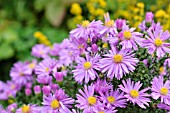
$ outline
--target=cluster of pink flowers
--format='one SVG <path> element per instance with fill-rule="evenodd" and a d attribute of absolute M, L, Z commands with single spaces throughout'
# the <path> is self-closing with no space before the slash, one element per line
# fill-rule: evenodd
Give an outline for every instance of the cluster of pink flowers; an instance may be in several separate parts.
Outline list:
<path fill-rule="evenodd" d="M 51 48 L 42 44 L 38 44 L 33 47 L 31 54 L 39 59 L 28 62 L 19 62 L 15 63 L 10 72 L 11 80 L 6 83 L 0 81 L 0 100 L 7 100 L 11 98 L 16 98 L 18 94 L 23 88 L 25 92 L 24 96 L 39 95 L 42 97 L 41 104 L 37 105 L 32 103 L 17 106 L 18 103 L 14 103 L 10 105 L 5 109 L 2 108 L 1 113 L 62 113 L 114 113 L 119 110 L 116 108 L 126 109 L 129 104 L 145 109 L 150 106 L 152 99 L 159 100 L 161 102 L 157 107 L 161 109 L 170 110 L 170 82 L 168 69 L 170 68 L 170 58 L 167 57 L 170 52 L 170 44 L 166 40 L 170 40 L 170 35 L 168 31 L 163 31 L 161 26 L 159 23 L 155 23 L 153 19 L 154 15 L 150 11 L 146 15 L 146 19 L 141 23 L 139 27 L 142 31 L 136 33 L 135 28 L 131 28 L 124 19 L 111 20 L 108 13 L 104 15 L 105 22 L 99 21 L 95 21 L 89 22 L 87 19 L 80 24 L 75 29 L 70 32 L 69 39 L 64 39 L 61 44 L 55 43 Z M 147 59 L 142 60 L 137 57 L 136 53 L 141 48 L 147 50 L 148 58 L 156 57 L 156 62 L 163 58 L 163 74 L 155 75 L 151 81 L 146 88 L 140 80 L 137 81 L 130 77 L 132 73 L 136 73 L 136 69 L 141 61 L 147 68 L 149 64 Z M 65 78 L 73 78 L 72 80 L 76 82 L 75 84 L 80 86 L 77 91 L 76 87 L 74 97 L 65 92 L 72 89 L 66 89 L 67 84 L 60 85 L 60 83 L 65 81 Z M 72 82 L 71 80 L 66 82 Z"/>

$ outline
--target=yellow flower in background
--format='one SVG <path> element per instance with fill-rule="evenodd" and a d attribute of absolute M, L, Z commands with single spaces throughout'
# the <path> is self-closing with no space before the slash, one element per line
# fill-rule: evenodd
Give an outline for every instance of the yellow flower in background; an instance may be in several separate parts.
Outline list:
<path fill-rule="evenodd" d="M 49 46 L 51 45 L 51 43 L 48 39 L 42 32 L 38 31 L 37 31 L 32 35 L 39 40 L 39 43 Z"/>
<path fill-rule="evenodd" d="M 77 3 L 73 3 L 71 6 L 70 12 L 71 14 L 80 15 L 82 14 L 82 10 L 79 4 Z"/>
<path fill-rule="evenodd" d="M 166 13 L 164 10 L 160 9 L 161 10 L 156 11 L 155 16 L 156 17 L 158 18 L 165 17 Z"/>
<path fill-rule="evenodd" d="M 137 7 L 142 8 L 144 8 L 144 3 L 140 2 L 138 4 L 137 2 Z"/>
<path fill-rule="evenodd" d="M 104 0 L 99 0 L 99 3 L 102 8 L 105 8 L 107 5 L 106 1 Z"/>

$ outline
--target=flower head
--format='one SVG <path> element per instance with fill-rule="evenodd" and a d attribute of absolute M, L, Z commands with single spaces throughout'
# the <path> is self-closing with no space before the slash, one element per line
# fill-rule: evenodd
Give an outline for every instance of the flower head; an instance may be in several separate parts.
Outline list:
<path fill-rule="evenodd" d="M 169 32 L 167 31 L 163 32 L 162 28 L 159 23 L 157 25 L 156 23 L 156 28 L 154 30 L 152 29 L 147 30 L 148 36 L 146 36 L 147 39 L 143 41 L 143 47 L 147 48 L 148 49 L 148 53 L 150 54 L 154 54 L 152 53 L 156 52 L 156 54 L 158 57 L 162 57 L 166 54 L 164 53 L 170 53 L 170 48 L 166 47 L 169 46 L 170 46 L 170 43 L 165 42 L 170 36 Z"/>
<path fill-rule="evenodd" d="M 134 104 L 136 104 L 142 108 L 146 109 L 147 108 L 143 105 L 145 105 L 149 106 L 148 102 L 151 102 L 149 98 L 148 98 L 150 95 L 146 93 L 145 92 L 150 89 L 148 88 L 146 88 L 140 91 L 139 92 L 140 87 L 141 89 L 142 83 L 139 82 L 141 81 L 136 82 L 136 83 L 130 79 L 127 79 L 125 82 L 123 79 L 122 83 L 123 81 L 123 85 L 119 85 L 120 90 L 121 90 L 125 93 L 124 97 L 125 95 L 125 98 L 128 98 L 126 99 Z"/>
<path fill-rule="evenodd" d="M 163 103 L 170 105 L 170 82 L 168 79 L 164 84 L 164 78 L 161 76 L 157 77 L 154 77 L 154 78 L 152 82 L 152 86 L 151 90 L 153 92 L 151 94 L 152 98 L 158 100 L 156 99 L 161 98 L 161 102 L 165 102 Z"/>
<path fill-rule="evenodd" d="M 97 98 L 94 94 L 94 86 L 90 85 L 92 86 L 86 86 L 85 84 L 84 89 L 84 93 L 80 88 L 79 93 L 81 94 L 76 94 L 76 99 L 77 97 L 76 104 L 77 102 L 76 107 L 80 108 L 83 112 L 87 111 L 85 112 L 89 111 L 87 112 L 94 111 L 98 103 L 98 99 Z"/>
<path fill-rule="evenodd" d="M 16 110 L 16 113 L 40 113 L 41 107 L 40 107 L 36 105 L 23 105 L 22 107 Z"/>
<path fill-rule="evenodd" d="M 73 99 L 68 97 L 62 89 L 58 89 L 54 94 L 50 93 L 48 96 L 44 95 L 43 98 L 43 103 L 42 103 L 44 106 L 42 110 L 43 111 L 53 112 L 58 113 L 71 113 L 69 109 L 67 108 L 71 108 L 71 104 L 75 103 L 74 102 L 74 101 Z"/>
<path fill-rule="evenodd" d="M 98 75 L 96 71 L 97 70 L 99 70 L 98 63 L 98 62 L 100 58 L 101 57 L 97 54 L 93 57 L 92 57 L 88 55 L 86 55 L 86 59 L 85 59 L 81 57 L 77 58 L 76 62 L 79 64 L 75 67 L 77 69 L 73 70 L 74 77 L 77 82 L 82 83 L 85 79 L 85 83 L 87 83 L 91 80 L 94 80 Z"/>
<path fill-rule="evenodd" d="M 132 54 L 132 50 L 130 53 L 130 51 L 126 49 L 127 50 L 121 50 L 118 52 L 117 53 L 116 49 L 112 48 L 113 49 L 109 51 L 109 54 L 105 54 L 104 57 L 106 58 L 101 59 L 100 62 L 101 66 L 100 64 L 101 71 L 102 73 L 106 72 L 107 73 L 107 77 L 113 79 L 111 78 L 116 77 L 118 79 L 122 78 L 124 73 L 124 75 L 130 72 L 133 72 L 135 69 L 136 64 L 140 61 L 136 58 L 134 58 L 134 54 Z"/>
<path fill-rule="evenodd" d="M 48 54 L 50 50 L 50 48 L 42 44 L 39 44 L 35 45 L 32 49 L 32 50 L 31 54 L 36 57 L 41 58 L 47 58 L 48 56 Z"/>

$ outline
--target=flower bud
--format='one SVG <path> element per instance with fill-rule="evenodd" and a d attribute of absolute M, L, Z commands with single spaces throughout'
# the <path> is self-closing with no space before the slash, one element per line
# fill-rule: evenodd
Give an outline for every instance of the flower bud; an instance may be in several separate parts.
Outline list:
<path fill-rule="evenodd" d="M 34 93 L 36 94 L 40 94 L 41 92 L 41 87 L 39 85 L 35 85 L 37 86 L 34 86 Z"/>
<path fill-rule="evenodd" d="M 32 92 L 31 89 L 27 88 L 25 90 L 26 97 L 27 96 L 31 95 Z"/>
<path fill-rule="evenodd" d="M 48 95 L 51 91 L 51 87 L 49 86 L 43 86 L 42 89 L 43 94 Z"/>

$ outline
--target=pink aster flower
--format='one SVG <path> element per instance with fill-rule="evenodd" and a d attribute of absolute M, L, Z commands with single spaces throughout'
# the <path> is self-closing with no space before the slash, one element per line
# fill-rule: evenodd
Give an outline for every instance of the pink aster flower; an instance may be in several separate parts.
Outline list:
<path fill-rule="evenodd" d="M 97 106 L 93 112 L 88 112 L 91 113 L 116 113 L 117 111 L 116 109 L 115 111 L 115 107 L 106 108 L 105 104 L 99 102 Z"/>
<path fill-rule="evenodd" d="M 68 49 L 70 53 L 71 52 L 74 56 L 75 57 L 76 57 L 84 53 L 87 46 L 86 40 L 83 38 L 78 39 L 74 38 L 73 40 L 72 38 L 70 45 L 68 47 L 70 48 Z"/>
<path fill-rule="evenodd" d="M 94 20 L 91 22 L 90 22 L 87 20 L 83 21 L 80 25 L 77 25 L 77 28 L 71 31 L 70 34 L 70 38 L 72 38 L 73 37 L 78 39 L 82 37 L 82 39 L 83 37 L 86 41 L 89 37 L 92 41 L 92 38 L 96 37 L 99 33 L 100 29 L 102 29 L 103 25 L 102 27 L 102 22 L 100 21 L 94 21 Z"/>
<path fill-rule="evenodd" d="M 8 89 L 6 84 L 4 82 L 0 81 L 0 100 L 7 100 L 8 99 L 7 90 Z"/>
<path fill-rule="evenodd" d="M 35 73 L 38 75 L 50 75 L 51 74 L 54 67 L 56 66 L 57 62 L 54 58 L 47 58 L 45 59 L 37 65 L 35 69 Z"/>
<path fill-rule="evenodd" d="M 105 20 L 105 23 L 103 28 L 100 32 L 101 35 L 109 34 L 107 35 L 112 36 L 116 34 L 117 32 L 114 22 L 114 20 L 111 20 L 109 14 L 110 13 L 106 13 L 104 16 Z"/>
<path fill-rule="evenodd" d="M 42 108 L 42 111 L 45 111 L 51 113 L 71 113 L 71 111 L 67 108 L 71 108 L 73 106 L 70 106 L 74 103 L 74 99 L 68 97 L 62 89 L 58 89 L 60 90 L 56 90 L 55 94 L 51 94 L 51 92 L 48 96 L 44 95 L 43 98 L 43 102 L 41 103 L 45 106 Z"/>
<path fill-rule="evenodd" d="M 163 103 L 170 105 L 170 82 L 168 79 L 164 84 L 164 78 L 161 76 L 157 77 L 159 78 L 155 77 L 154 78 L 152 82 L 152 86 L 151 91 L 152 91 L 151 95 L 153 99 L 158 100 L 156 99 L 161 98 L 161 102 L 165 102 Z"/>
<path fill-rule="evenodd" d="M 76 69 L 72 71 L 74 75 L 75 80 L 80 83 L 82 83 L 84 80 L 86 84 L 87 83 L 91 80 L 94 80 L 98 75 L 96 71 L 97 70 L 99 70 L 98 62 L 100 58 L 101 57 L 97 54 L 93 57 L 92 57 L 88 55 L 86 55 L 86 59 L 82 58 L 83 57 L 78 57 L 76 61 L 77 62 L 77 66 L 75 67 Z"/>
<path fill-rule="evenodd" d="M 83 112 L 83 113 L 87 113 L 91 112 L 95 110 L 99 101 L 98 100 L 96 96 L 94 94 L 94 86 L 90 85 L 92 86 L 86 86 L 85 84 L 84 89 L 84 90 L 83 92 L 80 88 L 79 91 L 80 94 L 76 94 L 76 99 L 77 97 L 76 104 L 77 102 L 76 107 L 78 108 L 84 111 Z"/>
<path fill-rule="evenodd" d="M 103 103 L 105 103 L 107 108 L 109 108 L 116 107 L 114 108 L 118 107 L 125 108 L 126 106 L 126 102 L 127 102 L 124 96 L 124 93 L 121 93 L 118 89 L 114 91 L 113 90 L 109 91 L 108 91 L 105 93 L 100 93 L 101 97 L 100 98 Z"/>
<path fill-rule="evenodd" d="M 162 109 L 170 111 L 170 106 L 162 103 L 161 103 L 156 106 L 160 109 Z M 168 113 L 170 113 L 169 111 Z"/>
<path fill-rule="evenodd" d="M 170 43 L 167 43 L 166 41 L 170 36 L 169 32 L 168 31 L 167 29 L 164 33 L 162 29 L 162 28 L 159 23 L 157 23 L 155 28 L 154 30 L 152 29 L 147 30 L 148 36 L 146 36 L 147 39 L 143 41 L 143 47 L 147 48 L 148 49 L 148 53 L 150 54 L 154 54 L 152 53 L 156 52 L 156 54 L 159 58 L 164 56 L 166 52 L 167 53 L 170 53 L 170 48 L 167 47 L 170 46 Z"/>
<path fill-rule="evenodd" d="M 119 87 L 124 93 L 125 91 L 125 99 L 126 97 L 128 102 L 129 101 L 133 103 L 134 104 L 136 104 L 142 108 L 146 109 L 147 108 L 143 105 L 145 105 L 149 106 L 148 102 L 151 102 L 149 98 L 147 98 L 151 96 L 145 92 L 150 89 L 148 88 L 146 88 L 140 91 L 139 92 L 140 87 L 141 89 L 142 83 L 139 82 L 141 81 L 136 82 L 136 84 L 133 80 L 132 82 L 131 79 L 127 79 L 125 83 L 124 79 L 122 82 L 123 82 L 123 85 L 119 85 Z"/>
<path fill-rule="evenodd" d="M 102 80 L 98 79 L 97 80 L 94 84 L 95 90 L 97 93 L 102 92 L 106 92 L 112 89 L 113 87 L 114 86 L 110 83 L 105 80 L 107 79 Z"/>
<path fill-rule="evenodd" d="M 136 64 L 140 61 L 136 58 L 134 58 L 134 54 L 132 54 L 132 50 L 130 53 L 130 51 L 126 49 L 127 50 L 121 50 L 118 52 L 117 53 L 116 49 L 112 48 L 113 49 L 109 51 L 109 54 L 105 54 L 104 57 L 106 58 L 104 58 L 99 61 L 101 65 L 100 66 L 102 73 L 106 72 L 107 73 L 107 77 L 112 79 L 114 77 L 118 78 L 116 79 L 120 79 L 123 77 L 123 73 L 124 75 L 126 74 L 134 71 Z"/>
<path fill-rule="evenodd" d="M 32 73 L 28 67 L 26 63 L 20 62 L 18 62 L 14 64 L 14 68 L 13 66 L 10 72 L 10 75 L 13 81 L 20 85 L 25 85 L 28 81 L 32 80 L 33 77 L 31 75 Z"/>
<path fill-rule="evenodd" d="M 123 37 L 122 41 L 119 43 L 122 45 L 122 49 L 131 49 L 138 50 L 138 46 L 136 45 L 142 46 L 142 42 L 144 39 L 145 38 L 140 38 L 144 35 L 138 32 L 134 32 L 135 28 L 129 28 L 128 26 L 124 26 L 122 29 Z"/>
<path fill-rule="evenodd" d="M 22 107 L 16 110 L 16 113 L 40 113 L 41 107 L 40 107 L 36 105 L 23 105 Z"/>
<path fill-rule="evenodd" d="M 49 57 L 48 54 L 50 52 L 50 48 L 42 44 L 39 44 L 35 45 L 32 49 L 32 50 L 31 54 L 36 57 L 41 58 L 45 58 Z"/>

